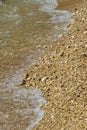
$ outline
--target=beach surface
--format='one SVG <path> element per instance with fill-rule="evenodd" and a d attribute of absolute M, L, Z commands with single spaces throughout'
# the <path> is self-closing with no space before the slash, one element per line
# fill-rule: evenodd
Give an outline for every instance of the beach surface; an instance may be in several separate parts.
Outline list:
<path fill-rule="evenodd" d="M 68 28 L 69 30 L 67 34 L 63 35 L 61 39 L 57 42 L 51 45 L 44 46 L 47 50 L 45 54 L 38 62 L 38 63 L 30 69 L 25 76 L 23 82 L 19 87 L 32 88 L 37 88 L 41 90 L 46 100 L 46 101 L 45 105 L 41 108 L 44 110 L 45 114 L 43 118 L 33 129 L 34 130 L 87 130 L 87 1 L 85 0 L 79 0 L 79 2 L 74 0 L 71 0 L 71 4 L 68 4 L 69 0 L 65 0 L 66 5 L 65 3 L 65 8 L 64 7 L 63 0 L 59 0 L 60 4 L 59 8 L 68 9 L 68 10 L 72 12 L 72 18 L 74 19 L 74 23 L 69 26 Z M 72 1 L 74 1 L 73 5 Z"/>

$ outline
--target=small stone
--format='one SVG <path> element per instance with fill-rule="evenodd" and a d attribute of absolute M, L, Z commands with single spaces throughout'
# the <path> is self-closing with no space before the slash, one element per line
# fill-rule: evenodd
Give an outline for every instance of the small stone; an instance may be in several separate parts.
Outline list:
<path fill-rule="evenodd" d="M 85 21 L 85 18 L 82 18 L 82 21 Z"/>
<path fill-rule="evenodd" d="M 21 85 L 25 85 L 26 83 L 27 82 L 23 79 L 22 83 L 19 84 Z"/>
<path fill-rule="evenodd" d="M 29 81 L 33 78 L 28 77 L 26 80 L 27 81 Z"/>
<path fill-rule="evenodd" d="M 43 82 L 47 80 L 48 78 L 49 77 L 44 77 L 40 80 Z"/>
<path fill-rule="evenodd" d="M 87 118 L 84 118 L 85 121 L 87 121 Z"/>
<path fill-rule="evenodd" d="M 48 48 L 48 46 L 46 45 L 44 45 L 44 48 Z"/>
<path fill-rule="evenodd" d="M 60 55 L 61 57 L 64 56 L 64 52 L 61 52 Z"/>
<path fill-rule="evenodd" d="M 84 55 L 82 56 L 87 58 L 87 54 L 82 54 Z"/>
<path fill-rule="evenodd" d="M 30 76 L 29 75 L 27 72 L 24 77 L 24 79 L 26 79 Z"/>
<path fill-rule="evenodd" d="M 87 34 L 87 31 L 84 31 L 83 34 Z"/>
<path fill-rule="evenodd" d="M 83 45 L 86 47 L 87 49 L 87 45 Z"/>
<path fill-rule="evenodd" d="M 76 7 L 74 10 L 78 10 Z"/>
<path fill-rule="evenodd" d="M 72 40 L 75 36 L 73 36 L 75 35 L 71 36 Z"/>
<path fill-rule="evenodd" d="M 77 31 L 79 32 L 80 30 L 78 27 Z"/>
<path fill-rule="evenodd" d="M 68 48 L 72 48 L 72 46 L 70 45 L 68 46 L 66 47 Z"/>
<path fill-rule="evenodd" d="M 53 117 L 55 116 L 51 115 L 51 119 L 55 118 Z"/>

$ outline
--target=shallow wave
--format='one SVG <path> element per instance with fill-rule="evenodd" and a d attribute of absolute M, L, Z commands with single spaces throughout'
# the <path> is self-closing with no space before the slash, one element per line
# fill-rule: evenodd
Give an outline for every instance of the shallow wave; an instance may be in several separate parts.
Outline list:
<path fill-rule="evenodd" d="M 0 8 L 0 33 L 1 35 L 5 35 L 9 34 L 12 30 L 13 32 L 13 28 L 14 28 L 20 24 L 22 20 L 21 15 L 20 17 L 18 13 L 17 15 L 17 10 L 19 9 L 15 6 L 8 5 L 4 4 L 2 4 L 2 6 Z"/>
<path fill-rule="evenodd" d="M 41 91 L 37 89 L 32 89 L 18 88 L 16 87 L 15 89 L 9 88 L 5 89 L 0 91 L 0 129 L 3 130 L 8 130 L 12 129 L 13 130 L 17 129 L 17 130 L 21 129 L 19 130 L 24 130 L 24 127 L 27 130 L 29 130 L 34 127 L 39 120 L 42 119 L 43 115 L 44 115 L 44 111 L 39 108 L 45 103 L 45 99 L 43 98 L 42 97 Z"/>

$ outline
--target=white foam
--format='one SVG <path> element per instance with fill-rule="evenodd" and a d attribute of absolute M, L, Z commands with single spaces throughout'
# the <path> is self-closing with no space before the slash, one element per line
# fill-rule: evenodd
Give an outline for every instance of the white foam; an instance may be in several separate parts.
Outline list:
<path fill-rule="evenodd" d="M 32 122 L 31 123 L 29 126 L 29 127 L 26 128 L 26 130 L 31 130 L 37 123 L 38 125 L 38 123 L 42 118 L 44 115 L 44 111 L 41 111 L 40 108 L 37 108 L 33 111 L 36 113 L 38 113 L 37 119 L 36 119 Z"/>

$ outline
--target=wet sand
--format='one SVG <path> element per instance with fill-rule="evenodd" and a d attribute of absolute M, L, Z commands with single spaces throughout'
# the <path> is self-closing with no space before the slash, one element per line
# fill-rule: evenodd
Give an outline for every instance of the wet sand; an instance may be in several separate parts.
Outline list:
<path fill-rule="evenodd" d="M 26 75 L 21 86 L 18 87 L 35 88 L 39 88 L 42 92 L 47 102 L 46 103 L 42 108 L 45 112 L 44 118 L 39 122 L 33 130 L 87 130 L 87 1 L 85 0 L 78 0 L 82 2 L 78 2 L 74 3 L 73 8 L 69 6 L 65 7 L 65 8 L 70 10 L 72 12 L 74 20 L 75 20 L 73 24 L 69 26 L 69 30 L 67 34 L 62 37 L 57 43 L 54 43 L 54 45 L 49 45 L 44 47 L 47 49 L 46 53 L 38 62 Z M 68 3 L 69 0 L 64 1 Z M 61 2 L 64 0 L 60 0 Z M 71 0 L 74 1 L 76 0 Z"/>

